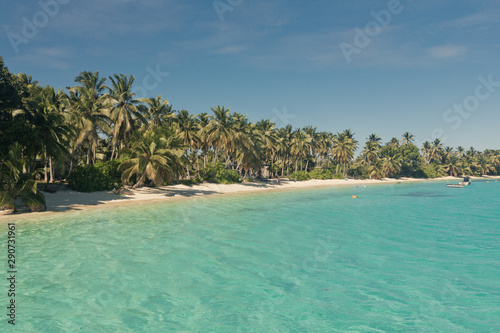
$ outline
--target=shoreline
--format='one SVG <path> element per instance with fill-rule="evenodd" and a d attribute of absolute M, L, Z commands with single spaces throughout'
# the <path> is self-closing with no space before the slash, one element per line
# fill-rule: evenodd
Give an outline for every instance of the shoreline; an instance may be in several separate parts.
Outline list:
<path fill-rule="evenodd" d="M 153 188 L 145 187 L 133 190 L 129 190 L 130 194 L 124 195 L 116 194 L 111 191 L 85 193 L 68 190 L 61 190 L 55 193 L 44 193 L 47 205 L 47 210 L 43 212 L 32 212 L 21 210 L 15 214 L 10 214 L 0 211 L 0 223 L 10 220 L 30 220 L 66 212 L 100 209 L 119 206 L 125 206 L 137 204 L 186 200 L 214 195 L 245 194 L 257 193 L 263 191 L 283 191 L 330 187 L 340 187 L 366 185 L 377 185 L 420 182 L 445 181 L 454 181 L 461 180 L 461 177 L 442 177 L 433 179 L 402 178 L 398 179 L 387 178 L 380 180 L 358 180 L 354 179 L 342 180 L 313 180 L 303 181 L 281 180 L 278 186 L 275 179 L 224 185 L 224 184 L 205 183 L 189 186 L 180 184 Z M 485 177 L 471 177 L 472 180 L 500 180 L 500 176 L 487 176 Z"/>

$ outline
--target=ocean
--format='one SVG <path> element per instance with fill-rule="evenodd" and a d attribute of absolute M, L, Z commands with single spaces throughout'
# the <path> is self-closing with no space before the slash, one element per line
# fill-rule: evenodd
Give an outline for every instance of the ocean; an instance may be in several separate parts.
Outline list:
<path fill-rule="evenodd" d="M 432 182 L 319 188 L 236 195 L 209 195 L 186 200 L 67 212 L 16 223 L 16 326 L 9 325 L 7 287 L 5 277 L 0 299 L 4 313 L 0 331 L 38 332 L 400 332 L 500 332 L 500 182 L 477 181 L 464 189 L 445 188 L 445 182 Z M 2 223 L 1 251 L 5 254 L 4 274 L 7 279 L 7 223 Z"/>

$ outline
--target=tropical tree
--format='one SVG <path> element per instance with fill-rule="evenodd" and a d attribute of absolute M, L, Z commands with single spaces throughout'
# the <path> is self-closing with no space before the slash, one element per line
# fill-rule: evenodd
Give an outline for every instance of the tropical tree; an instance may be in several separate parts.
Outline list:
<path fill-rule="evenodd" d="M 26 168 L 27 158 L 20 158 L 22 147 L 18 144 L 12 146 L 7 159 L 0 164 L 0 208 L 10 209 L 14 213 L 18 211 L 15 202 L 18 198 L 33 211 L 42 211 L 46 209 L 45 196 L 38 190 L 37 183 L 34 179 L 34 172 L 26 172 Z"/>
<path fill-rule="evenodd" d="M 138 101 L 145 104 L 145 107 L 142 108 L 143 110 L 144 117 L 147 121 L 148 126 L 151 128 L 155 128 L 163 126 L 167 124 L 176 116 L 172 111 L 172 105 L 170 105 L 168 100 L 163 100 L 161 94 L 156 97 L 136 99 Z"/>
<path fill-rule="evenodd" d="M 75 82 L 79 83 L 83 86 L 76 86 L 70 89 L 69 104 L 77 132 L 77 137 L 73 150 L 75 150 L 83 143 L 87 143 L 87 165 L 96 161 L 97 148 L 99 140 L 99 133 L 111 133 L 111 128 L 108 123 L 112 120 L 106 115 L 108 105 L 106 104 L 107 96 L 104 92 L 107 87 L 104 85 L 105 79 L 100 77 L 98 72 L 85 72 L 80 73 L 75 79 Z"/>
<path fill-rule="evenodd" d="M 451 176 L 455 176 L 455 177 L 462 173 L 462 168 L 460 164 L 460 160 L 459 158 L 455 156 L 451 156 L 446 162 L 443 166 L 444 170 Z"/>
<path fill-rule="evenodd" d="M 164 182 L 184 175 L 185 169 L 188 165 L 188 161 L 183 157 L 184 152 L 179 139 L 172 135 L 168 137 L 161 136 L 154 132 L 149 132 L 145 135 L 139 137 L 133 142 L 131 150 L 125 150 L 124 154 L 130 157 L 120 164 L 118 169 L 122 174 L 123 181 L 129 181 L 132 176 L 136 175 L 137 181 L 133 188 L 141 187 L 148 179 L 157 186 L 162 186 Z"/>
<path fill-rule="evenodd" d="M 109 106 L 107 110 L 107 116 L 112 122 L 113 131 L 112 134 L 112 146 L 111 161 L 118 156 L 118 150 L 122 141 L 127 139 L 127 138 L 135 128 L 135 120 L 138 120 L 145 124 L 147 122 L 138 107 L 139 101 L 134 98 L 136 94 L 131 90 L 135 79 L 133 75 L 129 77 L 123 74 L 119 75 L 115 74 L 109 77 L 111 83 L 111 87 L 106 86 L 109 91 L 106 102 Z"/>
<path fill-rule="evenodd" d="M 415 139 L 414 135 L 409 132 L 405 132 L 401 140 L 401 145 L 410 144 L 414 144 L 412 143 L 416 140 Z"/>
<path fill-rule="evenodd" d="M 347 163 L 351 161 L 354 157 L 356 146 L 356 142 L 353 138 L 349 129 L 341 133 L 338 133 L 334 139 L 332 152 L 334 157 L 338 163 L 337 168 L 337 174 L 339 171 L 339 166 L 342 165 L 344 166 L 343 175 L 346 176 L 346 167 Z"/>
<path fill-rule="evenodd" d="M 223 106 L 216 106 L 215 108 L 211 108 L 214 114 L 210 122 L 205 128 L 205 132 L 207 136 L 207 139 L 216 151 L 214 159 L 214 165 L 217 160 L 218 154 L 222 149 L 224 151 L 226 158 L 226 165 L 229 160 L 229 155 L 233 148 L 234 132 L 233 127 L 233 120 L 230 114 L 230 108 L 227 109 Z"/>

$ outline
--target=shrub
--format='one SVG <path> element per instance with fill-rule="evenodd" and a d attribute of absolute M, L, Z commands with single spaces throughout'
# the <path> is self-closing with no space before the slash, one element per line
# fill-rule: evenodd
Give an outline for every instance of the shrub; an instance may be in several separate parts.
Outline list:
<path fill-rule="evenodd" d="M 203 182 L 203 179 L 199 178 L 194 178 L 196 179 L 188 179 L 180 181 L 181 184 L 188 186 L 195 185 L 199 184 Z"/>
<path fill-rule="evenodd" d="M 345 178 L 341 173 L 337 173 L 333 175 L 332 179 L 343 179 Z"/>
<path fill-rule="evenodd" d="M 98 169 L 115 184 L 115 182 L 118 186 L 121 182 L 121 172 L 118 171 L 118 166 L 123 162 L 120 160 L 111 160 L 113 161 L 109 161 L 99 162 L 94 165 Z"/>
<path fill-rule="evenodd" d="M 235 183 L 240 182 L 240 177 L 238 173 L 234 170 L 227 170 L 222 162 L 218 162 L 215 166 L 209 166 L 202 169 L 200 173 L 201 178 L 205 181 L 210 182 L 224 184 L 231 184 Z"/>
<path fill-rule="evenodd" d="M 303 171 L 298 171 L 290 176 L 290 178 L 295 180 L 300 181 L 310 180 L 311 178 L 309 174 L 307 172 Z"/>
<path fill-rule="evenodd" d="M 323 180 L 328 179 L 332 179 L 333 175 L 333 172 L 329 170 L 319 169 L 313 169 L 309 174 L 310 178 L 315 179 Z"/>
<path fill-rule="evenodd" d="M 445 176 L 446 174 L 442 168 L 442 166 L 433 164 L 429 164 L 423 167 L 423 172 L 426 178 L 435 178 Z"/>
<path fill-rule="evenodd" d="M 81 192 L 91 192 L 109 190 L 120 184 L 121 178 L 120 173 L 116 170 L 120 162 L 118 161 L 99 162 L 95 165 L 83 166 L 77 166 L 67 178 L 69 186 L 75 190 Z"/>

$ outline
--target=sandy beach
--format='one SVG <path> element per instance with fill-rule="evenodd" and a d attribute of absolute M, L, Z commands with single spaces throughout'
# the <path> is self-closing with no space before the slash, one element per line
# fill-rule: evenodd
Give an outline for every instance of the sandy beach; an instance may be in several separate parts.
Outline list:
<path fill-rule="evenodd" d="M 35 219 L 50 214 L 72 210 L 102 209 L 110 206 L 136 204 L 148 202 L 188 199 L 201 196 L 239 194 L 266 191 L 280 191 L 318 187 L 328 187 L 370 185 L 376 185 L 396 183 L 437 181 L 449 181 L 458 182 L 462 178 L 450 177 L 443 177 L 430 180 L 409 178 L 374 180 L 311 180 L 305 181 L 281 180 L 279 186 L 275 179 L 227 185 L 208 183 L 190 186 L 182 185 L 175 185 L 156 188 L 145 187 L 133 190 L 129 190 L 124 194 L 117 194 L 112 191 L 107 191 L 88 193 L 83 193 L 70 190 L 60 190 L 55 193 L 44 193 L 47 205 L 47 211 L 39 213 L 31 213 L 22 207 L 16 215 L 9 214 L 5 211 L 0 212 L 0 221 L 12 220 L 14 218 L 23 218 Z M 477 177 L 474 179 L 495 179 L 495 177 Z"/>

